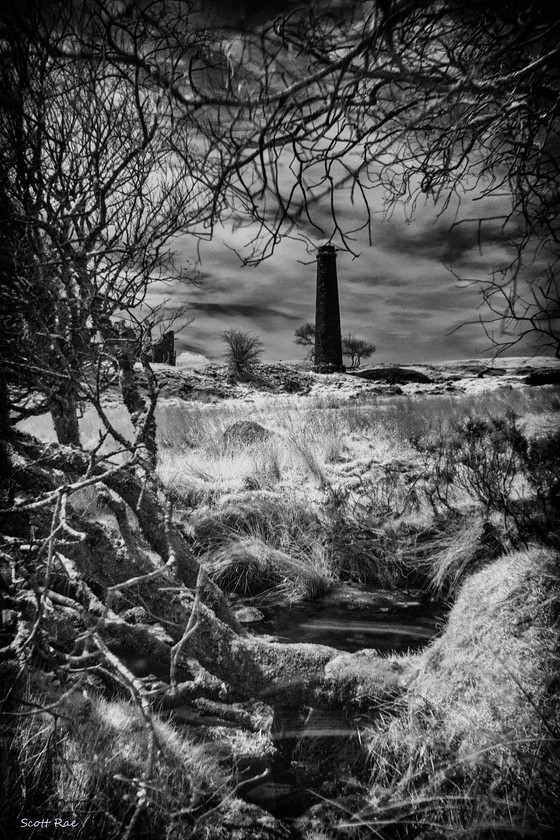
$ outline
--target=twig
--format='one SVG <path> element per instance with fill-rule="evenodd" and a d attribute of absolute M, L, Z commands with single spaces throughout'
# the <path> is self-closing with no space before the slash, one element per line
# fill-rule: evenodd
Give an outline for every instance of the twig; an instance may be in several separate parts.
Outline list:
<path fill-rule="evenodd" d="M 182 649 L 187 640 L 196 630 L 199 624 L 198 617 L 200 598 L 200 591 L 202 582 L 203 570 L 202 565 L 199 569 L 195 593 L 195 597 L 191 613 L 183 634 L 178 643 L 172 647 L 171 651 L 170 674 L 170 687 L 171 695 L 176 689 L 177 685 L 176 674 L 178 659 Z"/>
<path fill-rule="evenodd" d="M 48 546 L 48 553 L 42 592 L 39 599 L 36 619 L 29 635 L 23 642 L 20 648 L 20 652 L 25 648 L 30 646 L 38 632 L 42 619 L 44 611 L 46 597 L 49 590 L 51 572 L 54 553 L 54 542 L 56 535 L 61 530 L 60 516 L 62 504 L 62 500 L 65 495 L 64 490 L 59 490 L 56 498 L 56 502 L 51 524 L 51 531 L 45 542 Z"/>
<path fill-rule="evenodd" d="M 48 505 L 63 492 L 69 495 L 76 491 L 97 483 L 106 481 L 106 479 L 133 466 L 136 462 L 136 457 L 135 456 L 125 465 L 120 465 L 108 470 L 101 474 L 57 488 L 38 500 L 31 502 L 16 503 L 10 508 L 0 510 L 0 514 L 8 514 L 23 510 L 35 510 Z"/>

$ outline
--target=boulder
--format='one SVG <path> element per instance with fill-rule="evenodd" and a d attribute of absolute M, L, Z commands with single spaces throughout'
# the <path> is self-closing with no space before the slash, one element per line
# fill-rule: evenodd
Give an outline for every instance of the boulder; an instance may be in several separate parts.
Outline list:
<path fill-rule="evenodd" d="M 288 830 L 267 811 L 253 804 L 249 804 L 237 797 L 224 799 L 217 809 L 210 812 L 210 816 L 200 818 L 200 825 L 204 827 L 204 837 L 208 840 L 251 840 L 285 840 L 289 835 Z"/>
<path fill-rule="evenodd" d="M 432 380 L 425 374 L 419 371 L 396 366 L 394 367 L 386 367 L 373 369 L 352 373 L 352 375 L 371 381 L 383 382 L 393 385 L 401 385 L 409 383 L 431 384 Z"/>
<path fill-rule="evenodd" d="M 264 615 L 261 611 L 254 607 L 242 607 L 234 611 L 239 624 L 250 624 L 262 621 L 264 619 Z"/>
<path fill-rule="evenodd" d="M 555 385 L 560 384 L 560 368 L 552 368 L 539 371 L 535 371 L 525 378 L 525 384 L 532 386 Z"/>
<path fill-rule="evenodd" d="M 273 433 L 268 429 L 256 422 L 243 420 L 235 422 L 226 428 L 223 435 L 223 442 L 227 449 L 236 449 L 253 446 L 267 441 L 272 437 Z"/>

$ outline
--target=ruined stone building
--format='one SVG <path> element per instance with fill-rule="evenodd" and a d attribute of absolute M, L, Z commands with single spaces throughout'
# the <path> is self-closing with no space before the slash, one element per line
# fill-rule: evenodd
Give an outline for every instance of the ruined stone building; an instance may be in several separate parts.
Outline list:
<path fill-rule="evenodd" d="M 160 340 L 153 344 L 152 353 L 152 361 L 155 363 L 162 363 L 174 366 L 176 364 L 175 337 L 173 330 L 168 330 L 160 339 Z"/>

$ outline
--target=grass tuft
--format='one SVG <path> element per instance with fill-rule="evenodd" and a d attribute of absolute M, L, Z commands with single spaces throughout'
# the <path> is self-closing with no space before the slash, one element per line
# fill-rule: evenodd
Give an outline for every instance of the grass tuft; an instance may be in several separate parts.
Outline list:
<path fill-rule="evenodd" d="M 31 692 L 30 700 L 37 704 L 38 712 L 29 716 L 19 728 L 4 765 L 7 774 L 3 783 L 10 812 L 6 816 L 19 826 L 20 817 L 41 814 L 40 819 L 58 817 L 78 822 L 71 833 L 82 840 L 112 835 L 132 817 L 137 800 L 138 779 L 146 779 L 147 804 L 136 828 L 141 836 L 167 836 L 172 827 L 171 813 L 183 811 L 176 826 L 193 824 L 189 812 L 202 813 L 224 796 L 230 784 L 230 772 L 222 767 L 210 751 L 156 716 L 152 718 L 153 730 L 147 725 L 139 709 L 124 700 L 108 700 L 94 694 L 77 692 L 59 699 L 55 714 L 41 712 L 40 708 L 53 702 L 56 692 Z M 150 746 L 153 732 L 155 750 Z M 29 704 L 21 708 L 28 712 Z"/>
<path fill-rule="evenodd" d="M 559 657 L 560 571 L 558 555 L 553 551 L 535 548 L 502 557 L 465 580 L 442 636 L 418 657 L 418 674 L 394 713 L 369 731 L 369 746 L 373 766 L 371 806 L 364 821 L 371 827 L 387 821 L 395 827 L 412 819 L 416 831 L 429 827 L 468 837 L 500 837 L 514 833 L 540 836 L 558 822 L 557 799 L 560 794 L 560 696 L 558 680 Z"/>
<path fill-rule="evenodd" d="M 267 594 L 266 599 L 260 598 L 261 603 L 264 599 L 269 603 L 295 602 L 319 597 L 329 591 L 334 581 L 328 560 L 324 552 L 316 551 L 307 554 L 301 551 L 290 554 L 280 549 L 271 546 L 258 537 L 235 537 L 229 542 L 223 544 L 212 553 L 204 565 L 217 584 L 226 591 L 247 597 Z"/>

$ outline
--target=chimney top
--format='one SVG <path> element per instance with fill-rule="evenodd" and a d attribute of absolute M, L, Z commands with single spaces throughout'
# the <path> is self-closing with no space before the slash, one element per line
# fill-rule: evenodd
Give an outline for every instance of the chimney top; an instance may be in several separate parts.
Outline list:
<path fill-rule="evenodd" d="M 327 244 L 328 245 L 323 245 L 318 247 L 318 253 L 320 254 L 325 253 L 329 254 L 337 252 L 335 246 Z"/>

